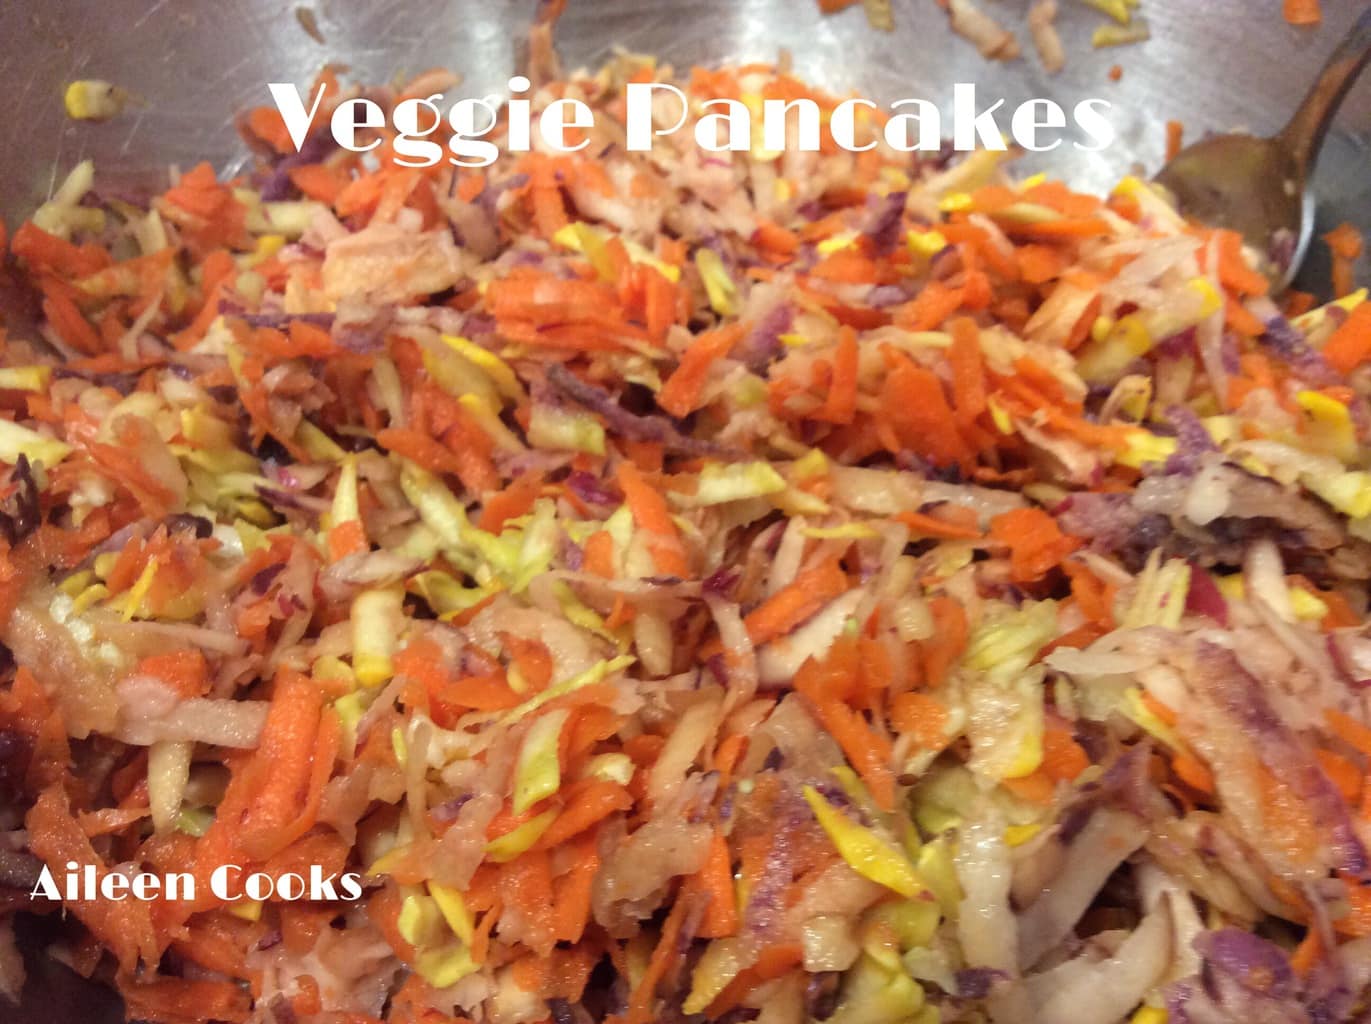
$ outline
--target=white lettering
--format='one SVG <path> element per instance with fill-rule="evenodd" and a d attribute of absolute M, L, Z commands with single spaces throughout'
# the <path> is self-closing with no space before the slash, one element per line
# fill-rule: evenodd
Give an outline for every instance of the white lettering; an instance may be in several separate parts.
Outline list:
<path fill-rule="evenodd" d="M 443 119 L 442 113 L 435 101 L 440 100 L 442 94 L 436 94 L 425 99 L 415 98 L 404 100 L 395 107 L 392 117 L 398 134 L 393 144 L 397 164 L 407 167 L 428 167 L 437 164 L 443 157 L 443 146 L 426 138 L 441 126 Z M 421 110 L 428 110 L 427 128 L 421 125 Z"/>
<path fill-rule="evenodd" d="M 340 147 L 356 153 L 368 152 L 380 145 L 380 138 L 374 138 L 367 145 L 358 145 L 356 135 L 358 129 L 379 129 L 385 126 L 385 115 L 379 105 L 368 99 L 354 98 L 341 103 L 335 108 L 330 121 L 330 127 L 335 140 Z"/>
<path fill-rule="evenodd" d="M 396 137 L 388 151 L 399 167 L 431 167 L 442 161 L 445 148 L 451 165 L 468 168 L 490 167 L 504 150 L 524 154 L 534 148 L 529 78 L 518 74 L 508 79 L 509 97 L 462 98 L 443 114 L 440 94 L 400 101 L 388 115 Z M 767 152 L 817 152 L 823 148 L 825 127 L 833 145 L 850 153 L 873 150 L 881 139 L 896 152 L 936 152 L 944 147 L 945 116 L 933 102 L 915 97 L 892 102 L 884 122 L 857 109 L 881 110 L 872 100 L 856 97 L 837 102 L 827 116 L 818 100 L 801 98 L 761 100 L 760 144 Z M 981 110 L 974 83 L 954 84 L 950 131 L 952 148 L 961 152 L 982 149 L 1005 152 L 1010 138 L 1025 150 L 1048 153 L 1063 145 L 1063 129 L 1078 129 L 1077 149 L 1096 153 L 1112 144 L 1117 136 L 1106 116 L 1112 104 L 1099 98 L 1077 102 L 1068 118 L 1065 108 L 1050 99 L 1031 99 L 1013 109 L 1007 135 L 996 116 L 1007 103 L 1002 97 Z M 747 152 L 754 142 L 753 106 L 732 98 L 691 98 L 680 88 L 664 82 L 630 82 L 624 86 L 624 140 L 628 152 L 650 152 L 657 139 L 679 133 L 695 110 L 694 143 L 707 152 Z M 540 147 L 557 152 L 578 152 L 588 148 L 597 113 L 583 100 L 568 97 L 552 99 L 536 115 Z M 357 96 L 337 104 L 329 115 L 329 127 L 339 147 L 364 154 L 380 147 L 388 113 L 376 102 Z M 323 102 L 323 86 L 312 97 L 308 110 L 299 91 L 290 84 L 272 83 L 268 86 L 297 151 L 308 137 Z M 451 137 L 441 130 L 444 120 L 451 126 Z"/>
<path fill-rule="evenodd" d="M 892 104 L 892 110 L 897 111 L 907 107 L 915 108 L 913 113 L 897 113 L 885 123 L 884 133 L 887 144 L 900 152 L 937 152 L 942 145 L 941 114 L 937 107 L 929 101 L 921 99 L 903 99 Z M 917 130 L 917 140 L 911 140 L 911 134 Z"/>
<path fill-rule="evenodd" d="M 553 101 L 542 111 L 539 121 L 540 134 L 544 142 L 551 148 L 561 152 L 577 152 L 589 145 L 589 138 L 583 138 L 575 146 L 566 143 L 566 132 L 568 128 L 580 130 L 592 128 L 594 117 L 589 107 L 580 100 L 567 98 Z"/>
<path fill-rule="evenodd" d="M 173 902 L 182 901 L 194 901 L 196 897 L 196 885 L 195 876 L 188 872 L 172 872 L 163 879 L 163 887 L 166 899 Z"/>
<path fill-rule="evenodd" d="M 978 111 L 976 99 L 976 86 L 972 83 L 956 83 L 953 90 L 953 126 L 954 146 L 957 150 L 968 151 L 978 148 L 1003 152 L 1007 147 L 994 115 L 995 111 L 1004 106 L 1005 100 L 1001 98 L 984 111 Z"/>
<path fill-rule="evenodd" d="M 679 88 L 663 83 L 628 83 L 625 88 L 626 114 L 626 149 L 635 152 L 651 151 L 653 136 L 668 136 L 680 130 L 686 120 L 688 108 L 685 94 Z M 674 125 L 657 131 L 654 124 L 654 93 L 657 89 L 673 94 L 679 102 L 680 113 Z"/>
<path fill-rule="evenodd" d="M 748 108 L 740 101 L 729 99 L 713 99 L 702 104 L 703 109 L 712 111 L 717 107 L 722 107 L 723 111 L 707 113 L 697 120 L 694 131 L 696 143 L 702 148 L 711 152 L 747 152 L 751 147 L 751 117 Z M 727 141 L 720 143 L 719 138 L 721 133 Z"/>
<path fill-rule="evenodd" d="M 530 101 L 517 95 L 528 91 L 531 87 L 531 82 L 527 77 L 521 75 L 510 78 L 508 85 L 513 97 L 507 102 L 507 144 L 510 152 L 527 153 L 531 147 L 530 136 Z"/>
<path fill-rule="evenodd" d="M 210 877 L 210 889 L 215 898 L 221 901 L 232 903 L 237 902 L 241 899 L 241 895 L 233 895 L 230 890 L 231 881 L 230 876 L 236 877 L 241 874 L 242 870 L 240 866 L 232 864 L 224 864 L 215 868 Z"/>
<path fill-rule="evenodd" d="M 361 899 L 363 892 L 360 875 L 354 872 L 344 873 L 339 878 L 339 885 L 344 898 L 351 900 Z"/>
<path fill-rule="evenodd" d="M 766 99 L 763 104 L 763 145 L 768 151 L 779 152 L 792 148 L 805 152 L 817 152 L 820 148 L 820 111 L 817 103 L 811 99 L 803 97 L 789 102 L 778 99 Z M 798 128 L 798 139 L 794 147 L 788 147 L 788 116 L 792 109 L 797 112 Z"/>
<path fill-rule="evenodd" d="M 858 98 L 841 101 L 835 108 L 830 119 L 830 132 L 836 144 L 845 150 L 853 152 L 867 151 L 878 145 L 876 139 L 859 146 L 856 141 L 856 106 L 864 106 L 873 110 L 877 109 L 876 104 L 869 100 Z"/>
<path fill-rule="evenodd" d="M 51 900 L 61 900 L 61 894 L 48 866 L 44 864 L 30 894 L 31 899 L 41 896 Z"/>
<path fill-rule="evenodd" d="M 464 99 L 454 104 L 449 114 L 449 123 L 454 133 L 448 144 L 452 155 L 450 162 L 456 165 L 469 168 L 489 167 L 499 156 L 498 147 L 492 142 L 483 138 L 495 128 L 497 116 L 492 97 L 487 99 Z M 488 123 L 481 128 L 476 125 L 476 112 L 479 108 L 488 118 Z"/>
<path fill-rule="evenodd" d="M 1074 106 L 1073 115 L 1077 124 L 1093 141 L 1095 145 L 1086 145 L 1079 142 L 1073 143 L 1076 149 L 1089 152 L 1099 152 L 1112 144 L 1117 136 L 1113 127 L 1104 115 L 1113 105 L 1104 99 L 1086 99 Z"/>
<path fill-rule="evenodd" d="M 1037 131 L 1044 128 L 1059 129 L 1066 127 L 1066 114 L 1056 102 L 1044 99 L 1034 99 L 1021 104 L 1015 111 L 1011 120 L 1011 133 L 1017 143 L 1025 149 L 1034 152 L 1048 152 L 1054 150 L 1062 144 L 1060 136 L 1046 145 L 1038 145 Z M 1039 109 L 1043 110 L 1041 119 L 1038 114 Z"/>
<path fill-rule="evenodd" d="M 269 83 L 268 88 L 285 124 L 293 145 L 297 151 L 301 149 L 312 125 L 325 91 L 325 87 L 322 82 L 313 98 L 310 108 L 306 112 L 299 92 L 293 84 L 285 83 Z"/>

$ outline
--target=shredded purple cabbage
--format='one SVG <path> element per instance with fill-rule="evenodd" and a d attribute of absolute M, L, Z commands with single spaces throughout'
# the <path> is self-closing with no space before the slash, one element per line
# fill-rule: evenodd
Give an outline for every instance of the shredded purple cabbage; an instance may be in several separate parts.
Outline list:
<path fill-rule="evenodd" d="M 276 162 L 260 189 L 262 201 L 278 201 L 288 199 L 294 191 L 294 186 L 289 176 L 289 171 L 297 167 L 321 162 L 338 147 L 330 131 L 314 133 L 306 138 L 298 152 L 286 155 Z"/>
<path fill-rule="evenodd" d="M 1269 703 L 1258 680 L 1252 677 L 1231 651 L 1208 642 L 1199 644 L 1195 659 L 1194 676 L 1198 689 L 1246 735 L 1254 738 L 1256 750 L 1263 763 L 1288 783 L 1296 796 L 1305 804 L 1322 834 L 1329 836 L 1328 849 L 1338 869 L 1360 879 L 1371 879 L 1371 863 L 1343 798 L 1306 747 Z"/>
<path fill-rule="evenodd" d="M 960 998 L 981 1000 L 987 998 L 997 982 L 1009 979 L 1006 971 L 990 968 L 966 968 L 957 971 L 954 975 L 957 989 L 956 993 Z"/>
<path fill-rule="evenodd" d="M 621 495 L 599 478 L 583 470 L 575 470 L 565 480 L 566 486 L 582 501 L 589 505 L 605 507 L 616 507 L 624 501 Z"/>
<path fill-rule="evenodd" d="M 1191 327 L 1185 330 L 1162 339 L 1155 345 L 1153 350 L 1160 358 L 1175 359 L 1194 354 L 1197 335 L 1197 328 Z"/>
<path fill-rule="evenodd" d="M 368 353 L 378 351 L 384 347 L 386 337 L 394 320 L 394 310 L 388 305 L 354 311 L 341 310 L 332 325 L 331 335 L 334 342 L 343 348 L 356 353 Z"/>
<path fill-rule="evenodd" d="M 788 303 L 782 303 L 773 308 L 760 318 L 735 350 L 736 356 L 754 372 L 761 373 L 783 348 L 780 336 L 790 330 L 794 316 L 794 308 Z"/>
<path fill-rule="evenodd" d="M 1186 612 L 1207 616 L 1226 629 L 1229 623 L 1229 611 L 1227 602 L 1208 572 L 1192 564 L 1190 582 L 1186 600 Z"/>
<path fill-rule="evenodd" d="M 1219 451 L 1208 431 L 1195 413 L 1186 406 L 1177 405 L 1167 409 L 1167 418 L 1176 431 L 1178 448 L 1167 460 L 1163 471 L 1169 474 L 1193 475 L 1199 468 L 1200 460 L 1204 454 Z"/>
<path fill-rule="evenodd" d="M 703 583 L 703 589 L 705 593 L 723 597 L 729 596 L 742 574 L 725 566 L 712 573 Z"/>
<path fill-rule="evenodd" d="M 909 301 L 911 297 L 904 289 L 897 285 L 876 285 L 868 292 L 866 300 L 869 305 L 876 308 L 886 308 Z"/>
<path fill-rule="evenodd" d="M 290 314 L 283 312 L 279 313 L 245 313 L 240 316 L 250 327 L 259 328 L 284 329 L 296 321 L 325 328 L 332 328 L 335 318 L 334 314 L 326 312 Z"/>
<path fill-rule="evenodd" d="M 1312 348 L 1305 337 L 1284 317 L 1277 315 L 1266 321 L 1266 331 L 1259 339 L 1269 350 L 1307 380 L 1319 386 L 1327 386 L 1338 382 L 1338 375 L 1319 352 Z"/>
<path fill-rule="evenodd" d="M 601 415 L 613 430 L 633 440 L 659 442 L 671 450 L 699 456 L 717 456 L 728 454 L 719 445 L 689 437 L 664 417 L 638 415 L 622 407 L 609 393 L 594 385 L 584 382 L 559 363 L 551 366 L 547 374 L 547 380 L 550 385 L 570 400 Z"/>
<path fill-rule="evenodd" d="M 901 239 L 902 218 L 907 199 L 907 192 L 900 191 L 891 193 L 874 205 L 874 211 L 869 222 L 864 229 L 864 233 L 870 240 L 874 251 L 881 255 L 887 255 L 895 250 Z"/>
<path fill-rule="evenodd" d="M 1170 985 L 1165 993 L 1169 1024 L 1332 1024 L 1353 1020 L 1353 999 L 1335 972 L 1315 971 L 1305 980 L 1297 977 L 1285 952 L 1273 943 L 1236 927 L 1199 933 L 1193 945 L 1205 964 L 1197 975 Z"/>

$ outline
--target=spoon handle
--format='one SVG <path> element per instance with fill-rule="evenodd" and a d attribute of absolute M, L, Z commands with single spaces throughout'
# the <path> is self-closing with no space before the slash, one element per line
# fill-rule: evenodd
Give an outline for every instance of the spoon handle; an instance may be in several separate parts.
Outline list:
<path fill-rule="evenodd" d="M 1338 108 L 1358 76 L 1371 58 L 1371 7 L 1368 7 L 1330 57 L 1313 86 L 1280 136 L 1302 178 L 1312 170 L 1327 131 Z"/>

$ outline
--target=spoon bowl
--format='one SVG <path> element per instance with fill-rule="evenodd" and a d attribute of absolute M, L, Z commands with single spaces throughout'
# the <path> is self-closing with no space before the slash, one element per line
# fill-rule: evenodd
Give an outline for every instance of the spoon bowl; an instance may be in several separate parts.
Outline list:
<path fill-rule="evenodd" d="M 1314 195 L 1306 189 L 1305 175 L 1280 137 L 1266 138 L 1243 134 L 1214 135 L 1181 151 L 1154 179 L 1170 192 L 1179 209 L 1196 220 L 1237 230 L 1264 258 L 1268 276 L 1277 287 L 1287 284 L 1302 263 L 1313 235 Z"/>
<path fill-rule="evenodd" d="M 1333 116 L 1371 57 L 1371 10 L 1369 6 L 1331 56 L 1287 126 L 1273 138 L 1237 133 L 1210 136 L 1180 151 L 1154 179 L 1169 191 L 1181 211 L 1196 220 L 1237 230 L 1262 257 L 1265 273 L 1277 291 L 1288 285 L 1304 260 L 1313 234 L 1315 201 L 1307 186 Z"/>

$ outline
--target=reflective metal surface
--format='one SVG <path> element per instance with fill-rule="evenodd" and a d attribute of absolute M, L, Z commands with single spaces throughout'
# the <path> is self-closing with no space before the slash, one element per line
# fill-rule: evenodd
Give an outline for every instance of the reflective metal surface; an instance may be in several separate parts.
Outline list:
<path fill-rule="evenodd" d="M 11 223 L 46 194 L 59 170 L 92 155 L 103 175 L 208 160 L 229 169 L 244 157 L 231 126 L 234 110 L 267 101 L 266 81 L 307 81 L 325 61 L 343 61 L 360 77 L 373 81 L 434 66 L 450 66 L 465 74 L 464 94 L 498 90 L 511 72 L 533 4 L 519 0 L 308 0 L 300 7 L 264 0 L 0 0 L 0 85 L 9 111 L 6 145 L 0 148 L 0 212 Z M 1275 4 L 1240 0 L 1144 0 L 1153 38 L 1142 45 L 1092 51 L 1088 37 L 1102 17 L 1082 4 L 1063 0 L 1059 24 L 1069 53 L 1067 69 L 1055 78 L 1043 74 L 1022 31 L 1026 56 L 1010 64 L 986 63 L 965 41 L 953 36 L 932 0 L 896 0 L 894 33 L 871 31 L 859 6 L 822 19 L 811 0 L 572 0 L 558 27 L 558 48 L 570 65 L 595 64 L 616 45 L 657 53 L 678 65 L 734 58 L 771 58 L 786 47 L 802 72 L 833 88 L 856 89 L 880 101 L 915 95 L 946 104 L 953 81 L 974 81 L 988 102 L 1003 97 L 1007 108 L 1034 96 L 1051 96 L 1066 104 L 1094 96 L 1111 100 L 1118 142 L 1103 154 L 1082 154 L 1068 148 L 1024 162 L 1062 174 L 1078 186 L 1103 189 L 1137 165 L 1152 172 L 1162 164 L 1167 119 L 1183 120 L 1191 140 L 1204 132 L 1245 128 L 1261 134 L 1279 130 L 1324 58 L 1366 5 L 1362 0 L 1324 0 L 1325 24 L 1313 32 L 1285 25 Z M 1371 79 L 1359 83 L 1340 117 L 1316 177 L 1321 229 L 1344 218 L 1371 227 Z M 62 116 L 61 87 L 75 76 L 107 79 L 144 98 L 144 104 L 105 124 L 71 123 Z M 1020 30 L 1027 0 L 986 0 L 986 9 Z M 308 33 L 298 15 L 307 6 L 323 42 Z M 1110 81 L 1107 70 L 1116 62 L 1125 69 L 1121 82 Z"/>
<path fill-rule="evenodd" d="M 231 125 L 234 111 L 268 101 L 266 82 L 292 80 L 304 85 L 326 61 L 344 61 L 358 78 L 375 81 L 441 64 L 464 73 L 463 95 L 496 91 L 511 73 L 533 3 L 496 0 L 305 0 L 323 41 L 305 31 L 294 4 L 270 0 L 0 0 L 0 90 L 7 120 L 0 150 L 0 213 L 12 224 L 44 197 L 60 174 L 86 155 L 94 158 L 104 181 L 206 158 L 225 170 L 240 165 L 244 155 Z M 1068 68 L 1056 77 L 1044 75 L 1022 29 L 1027 0 L 983 0 L 984 7 L 1020 32 L 1026 56 L 1011 64 L 989 64 L 947 28 L 945 16 L 931 0 L 895 0 L 896 31 L 887 35 L 869 29 L 860 6 L 822 19 L 813 0 L 571 0 L 556 32 L 559 49 L 568 65 L 594 65 L 616 45 L 656 53 L 677 65 L 737 58 L 772 58 L 785 47 L 801 73 L 833 88 L 855 89 L 879 101 L 915 95 L 946 105 L 953 81 L 975 81 L 984 100 L 1005 98 L 1007 109 L 1028 98 L 1046 95 L 1068 105 L 1090 96 L 1109 99 L 1119 141 L 1107 152 L 1086 155 L 1069 149 L 1024 160 L 1025 170 L 1047 169 L 1084 188 L 1107 189 L 1122 173 L 1161 167 L 1167 119 L 1183 120 L 1189 137 L 1237 128 L 1268 134 L 1281 128 L 1327 53 L 1367 5 L 1361 0 L 1324 0 L 1325 24 L 1315 31 L 1289 28 L 1272 0 L 1141 0 L 1154 37 L 1145 44 L 1095 52 L 1088 39 L 1102 17 L 1078 2 L 1062 0 L 1059 24 L 1068 49 Z M 1360 82 L 1341 113 L 1315 178 L 1321 231 L 1346 218 L 1371 232 L 1371 77 Z M 62 115 L 62 86 L 73 78 L 105 78 L 145 100 L 106 124 L 71 123 Z M 98 1016 L 67 1014 L 40 996 L 30 1017 L 0 1007 L 0 1020 L 97 1021 Z M 1318 280 L 1322 247 L 1316 245 L 1305 280 Z M 1116 63 L 1123 67 L 1122 81 L 1111 82 L 1107 70 Z"/>
<path fill-rule="evenodd" d="M 8 110 L 6 145 L 0 148 L 0 211 L 10 223 L 46 194 L 56 173 L 89 154 L 103 173 L 208 159 L 228 169 L 243 157 L 231 125 L 234 110 L 267 101 L 266 81 L 307 81 L 323 62 L 342 60 L 362 79 L 377 80 L 442 64 L 465 74 L 464 95 L 499 89 L 511 71 L 533 4 L 514 0 L 304 0 L 324 42 L 305 31 L 294 5 L 258 0 L 0 0 L 0 82 Z M 1278 4 L 1248 0 L 1143 0 L 1153 39 L 1141 45 L 1095 51 L 1088 38 L 1102 17 L 1080 3 L 1063 0 L 1059 24 L 1068 50 L 1068 67 L 1055 78 L 1043 74 L 1022 31 L 1026 56 L 1010 64 L 988 64 L 964 41 L 952 35 L 933 0 L 895 0 L 896 30 L 888 35 L 869 29 L 859 5 L 828 19 L 818 16 L 813 0 L 571 0 L 557 30 L 559 49 L 571 65 L 595 64 L 616 45 L 658 53 L 678 65 L 732 58 L 772 58 L 784 46 L 802 72 L 832 87 L 857 89 L 879 101 L 914 95 L 945 103 L 953 81 L 974 81 L 986 99 L 1006 98 L 1008 107 L 1037 95 L 1069 103 L 1091 96 L 1109 99 L 1119 139 L 1109 151 L 1092 155 L 1065 149 L 1024 162 L 1062 174 L 1079 186 L 1103 189 L 1136 165 L 1155 171 L 1163 161 L 1166 119 L 1182 120 L 1192 140 L 1203 132 L 1244 128 L 1268 134 L 1280 128 L 1325 56 L 1366 6 L 1363 0 L 1324 0 L 1325 24 L 1315 31 L 1294 29 L 1281 21 Z M 1321 226 L 1347 217 L 1371 229 L 1371 80 L 1363 80 L 1342 112 L 1316 178 Z M 73 77 L 105 78 L 143 97 L 145 104 L 104 125 L 70 123 L 62 116 L 61 87 Z M 1020 30 L 1028 0 L 985 0 L 986 9 Z M 1125 69 L 1121 82 L 1110 82 L 1107 71 L 1116 62 Z"/>
<path fill-rule="evenodd" d="M 1266 271 L 1275 287 L 1283 287 L 1296 275 L 1312 241 L 1315 221 L 1313 196 L 1307 189 L 1310 169 L 1316 165 L 1329 128 L 1341 104 L 1371 60 L 1371 10 L 1366 10 L 1333 50 L 1288 124 L 1273 137 L 1234 133 L 1212 134 L 1181 149 L 1153 179 L 1167 187 L 1183 214 L 1239 231 L 1257 251 L 1271 258 Z"/>

